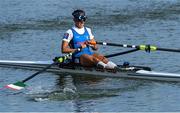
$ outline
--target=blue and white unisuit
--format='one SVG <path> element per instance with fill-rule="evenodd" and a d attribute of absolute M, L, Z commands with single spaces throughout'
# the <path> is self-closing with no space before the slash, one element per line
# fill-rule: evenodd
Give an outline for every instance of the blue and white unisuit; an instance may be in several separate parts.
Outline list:
<path fill-rule="evenodd" d="M 73 37 L 71 41 L 70 42 L 70 46 L 75 49 L 76 49 L 82 46 L 80 45 L 85 42 L 90 40 L 90 36 L 87 30 L 88 29 L 84 27 L 84 32 L 85 30 L 84 34 L 80 34 L 76 32 L 73 28 L 71 28 L 73 35 Z M 89 46 L 88 46 L 84 48 L 79 52 L 74 54 L 75 59 L 76 58 L 79 58 L 82 54 L 86 54 L 91 55 L 94 53 L 91 51 Z"/>

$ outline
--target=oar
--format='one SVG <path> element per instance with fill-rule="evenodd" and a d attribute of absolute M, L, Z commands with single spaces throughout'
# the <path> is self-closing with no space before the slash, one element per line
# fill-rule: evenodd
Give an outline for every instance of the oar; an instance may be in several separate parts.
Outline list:
<path fill-rule="evenodd" d="M 101 42 L 97 41 L 96 43 L 101 45 L 114 46 L 128 48 L 136 48 L 140 50 L 144 50 L 148 52 L 153 51 L 157 51 L 157 50 L 161 51 L 176 52 L 180 52 L 180 49 L 174 49 L 166 48 L 162 48 L 150 45 L 133 45 L 121 44 L 113 43 Z"/>
<path fill-rule="evenodd" d="M 20 90 L 24 88 L 26 86 L 28 86 L 24 83 L 27 81 L 31 79 L 39 74 L 44 72 L 48 69 L 54 65 L 56 65 L 58 63 L 63 63 L 63 62 L 71 57 L 73 53 L 70 53 L 64 56 L 60 57 L 57 59 L 59 61 L 55 61 L 51 64 L 39 71 L 28 77 L 21 81 L 19 81 L 15 83 L 7 85 L 4 87 L 15 90 Z"/>
<path fill-rule="evenodd" d="M 107 58 L 113 57 L 121 55 L 130 53 L 138 51 L 140 49 L 135 48 L 135 49 L 130 50 L 117 53 L 106 55 L 104 56 Z"/>

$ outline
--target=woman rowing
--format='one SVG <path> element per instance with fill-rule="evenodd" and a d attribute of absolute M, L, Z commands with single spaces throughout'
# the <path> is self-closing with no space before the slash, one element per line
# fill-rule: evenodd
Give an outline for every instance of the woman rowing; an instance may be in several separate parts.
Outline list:
<path fill-rule="evenodd" d="M 83 66 L 90 67 L 95 66 L 103 68 L 107 68 L 114 69 L 117 65 L 114 63 L 110 61 L 102 55 L 97 53 L 92 52 L 91 49 L 93 50 L 97 50 L 98 48 L 95 42 L 94 36 L 92 33 L 90 28 L 84 27 L 85 23 L 85 22 L 87 18 L 84 11 L 82 10 L 76 10 L 72 13 L 73 17 L 74 25 L 71 29 L 67 30 L 63 37 L 61 50 L 62 48 L 62 53 L 70 53 L 78 50 L 82 50 L 73 55 L 73 62 L 78 63 L 79 63 Z"/>

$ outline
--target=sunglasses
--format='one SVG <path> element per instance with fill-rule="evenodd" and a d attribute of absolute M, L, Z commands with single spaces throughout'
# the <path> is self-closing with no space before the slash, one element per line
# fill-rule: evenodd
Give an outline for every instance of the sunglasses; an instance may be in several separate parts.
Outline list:
<path fill-rule="evenodd" d="M 79 21 L 84 21 L 85 22 L 87 18 L 87 17 L 82 15 L 82 16 L 75 17 L 76 20 Z"/>

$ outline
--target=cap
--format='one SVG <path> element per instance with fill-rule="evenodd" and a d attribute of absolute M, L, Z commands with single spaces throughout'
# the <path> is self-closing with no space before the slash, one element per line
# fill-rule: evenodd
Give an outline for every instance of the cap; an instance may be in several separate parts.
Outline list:
<path fill-rule="evenodd" d="M 86 21 L 87 18 L 85 14 L 85 11 L 78 9 L 79 10 L 75 10 L 72 14 L 77 21 Z"/>

